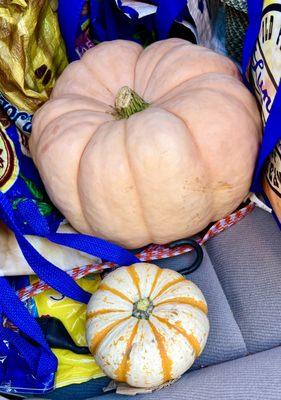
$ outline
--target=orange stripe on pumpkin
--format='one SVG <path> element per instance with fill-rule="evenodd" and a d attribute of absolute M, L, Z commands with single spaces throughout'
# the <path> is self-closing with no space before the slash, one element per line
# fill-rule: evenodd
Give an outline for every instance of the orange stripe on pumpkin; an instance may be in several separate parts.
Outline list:
<path fill-rule="evenodd" d="M 126 270 L 130 276 L 134 285 L 136 288 L 138 292 L 138 294 L 140 298 L 142 297 L 140 287 L 140 279 L 138 274 L 133 266 L 126 268 Z"/>
<path fill-rule="evenodd" d="M 150 298 L 156 286 L 157 282 L 160 277 L 162 273 L 163 272 L 161 268 L 158 268 L 158 269 L 155 275 L 154 281 L 153 281 L 151 289 L 148 297 Z"/>
<path fill-rule="evenodd" d="M 86 319 L 89 320 L 98 316 L 105 314 L 117 312 L 128 312 L 127 310 L 115 309 L 99 309 L 101 310 L 94 311 L 87 313 Z"/>
<path fill-rule="evenodd" d="M 168 319 L 164 318 L 154 315 L 154 318 L 156 318 L 162 323 L 169 327 L 170 329 L 174 329 L 175 330 L 183 336 L 185 337 L 185 338 L 189 343 L 193 349 L 196 357 L 197 357 L 200 355 L 201 351 L 201 347 L 199 342 L 194 335 L 190 334 L 187 333 L 182 326 L 175 325 L 169 322 Z"/>
<path fill-rule="evenodd" d="M 199 309 L 206 314 L 208 313 L 208 309 L 207 304 L 200 300 L 195 300 L 194 298 L 188 297 L 176 297 L 174 298 L 164 300 L 157 304 L 155 304 L 155 307 L 157 307 L 164 304 L 171 303 L 185 304 L 190 305 Z"/>
<path fill-rule="evenodd" d="M 174 285 L 176 285 L 178 283 L 187 280 L 182 276 L 179 277 L 169 282 L 162 287 L 162 288 L 157 294 L 154 298 L 155 300 L 158 296 L 159 297 L 166 291 Z"/>
<path fill-rule="evenodd" d="M 115 321 L 100 331 L 94 334 L 89 347 L 92 354 L 95 354 L 98 348 L 109 332 L 114 328 L 123 322 L 131 318 L 131 316 L 128 316 L 128 317 L 120 319 L 117 321 Z"/>
<path fill-rule="evenodd" d="M 132 303 L 133 303 L 128 297 L 116 289 L 109 286 L 103 283 L 99 286 L 99 291 L 108 291 L 124 300 L 129 302 Z"/>
<path fill-rule="evenodd" d="M 160 355 L 162 364 L 163 376 L 163 383 L 172 379 L 172 364 L 173 366 L 172 360 L 168 357 L 166 348 L 165 343 L 165 338 L 156 328 L 151 321 L 148 321 L 148 322 L 156 340 L 157 346 L 159 350 Z"/>
<path fill-rule="evenodd" d="M 132 332 L 127 342 L 125 353 L 121 362 L 119 366 L 115 372 L 116 378 L 116 380 L 122 382 L 126 382 L 126 377 L 128 372 L 129 364 L 129 359 L 132 348 L 132 346 L 133 342 L 138 330 L 139 320 L 138 320 L 134 326 L 132 330 Z"/>

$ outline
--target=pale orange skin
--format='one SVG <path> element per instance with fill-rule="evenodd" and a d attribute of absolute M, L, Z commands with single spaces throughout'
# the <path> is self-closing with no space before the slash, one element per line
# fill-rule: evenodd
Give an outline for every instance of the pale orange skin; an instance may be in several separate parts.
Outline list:
<path fill-rule="evenodd" d="M 145 49 L 135 43 L 121 40 L 103 43 L 87 51 L 81 60 L 69 65 L 58 80 L 50 99 L 35 115 L 30 143 L 31 152 L 52 201 L 78 231 L 104 238 L 129 248 L 137 248 L 152 242 L 162 244 L 198 233 L 210 223 L 223 217 L 239 206 L 249 190 L 261 135 L 261 122 L 255 99 L 242 83 L 238 69 L 232 61 L 207 49 L 180 39 L 170 39 L 154 43 Z M 111 113 L 117 91 L 126 84 L 150 104 L 149 108 L 118 122 Z"/>

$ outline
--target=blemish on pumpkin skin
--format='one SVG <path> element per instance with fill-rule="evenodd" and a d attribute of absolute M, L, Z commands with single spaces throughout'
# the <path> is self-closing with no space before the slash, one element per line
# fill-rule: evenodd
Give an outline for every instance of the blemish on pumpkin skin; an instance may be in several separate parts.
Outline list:
<path fill-rule="evenodd" d="M 175 328 L 174 329 L 178 332 L 176 333 L 179 334 L 185 337 L 191 346 L 193 350 L 196 357 L 198 357 L 201 352 L 201 348 L 200 344 L 193 332 L 189 333 L 187 333 L 185 329 L 182 326 L 181 321 L 177 321 L 172 323 L 167 319 L 156 316 L 157 319 L 166 325 L 171 329 Z M 176 342 L 176 338 L 172 338 L 172 342 Z"/>
<path fill-rule="evenodd" d="M 128 187 L 124 187 L 122 191 L 125 193 L 127 193 L 133 190 L 134 188 L 134 186 L 126 186 Z"/>
<path fill-rule="evenodd" d="M 177 316 L 178 316 L 178 312 L 173 310 L 172 312 L 171 310 L 171 314 Z"/>
<path fill-rule="evenodd" d="M 203 193 L 210 190 L 210 187 L 207 185 L 203 184 L 201 178 L 197 177 L 196 177 L 192 179 L 186 179 L 184 182 L 183 187 L 184 191 L 189 190 L 187 191 L 197 192 L 201 192 Z"/>
<path fill-rule="evenodd" d="M 126 317 L 113 322 L 106 327 L 101 330 L 101 331 L 95 333 L 95 334 L 92 339 L 89 347 L 92 354 L 93 352 L 94 356 L 99 346 L 102 342 L 108 333 L 114 328 L 120 324 L 130 319 L 130 317 Z"/>
<path fill-rule="evenodd" d="M 233 189 L 233 185 L 230 184 L 226 182 L 220 181 L 219 180 L 217 187 L 218 190 L 228 190 Z"/>
<path fill-rule="evenodd" d="M 116 346 L 121 342 L 125 340 L 124 336 L 122 336 L 113 342 L 114 346 Z"/>

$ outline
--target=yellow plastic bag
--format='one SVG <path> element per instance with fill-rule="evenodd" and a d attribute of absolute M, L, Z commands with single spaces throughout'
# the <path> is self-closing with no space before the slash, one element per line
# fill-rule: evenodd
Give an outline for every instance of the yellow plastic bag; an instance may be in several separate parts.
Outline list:
<path fill-rule="evenodd" d="M 92 355 L 79 355 L 72 352 L 68 350 L 60 349 L 52 349 L 54 353 L 57 357 L 59 362 L 58 369 L 55 380 L 55 387 L 58 388 L 72 384 L 79 384 L 85 382 L 89 380 L 94 379 L 105 376 L 101 370 L 96 364 Z"/>
<path fill-rule="evenodd" d="M 55 290 L 51 289 L 37 295 L 33 298 L 38 316 L 49 316 L 58 318 L 63 324 L 77 346 L 87 346 L 85 335 L 86 313 L 86 305 L 72 300 L 63 296 Z M 70 350 L 60 349 L 52 349 L 58 359 L 58 370 L 56 375 L 55 386 L 57 388 L 72 384 L 78 384 L 96 378 L 104 376 L 103 372 L 97 365 L 92 355 L 86 355 L 76 354 Z M 91 275 L 76 281 L 86 291 L 93 293 L 97 290 L 101 280 L 99 274 Z M 37 279 L 36 277 L 30 277 L 31 283 L 35 283 Z"/>

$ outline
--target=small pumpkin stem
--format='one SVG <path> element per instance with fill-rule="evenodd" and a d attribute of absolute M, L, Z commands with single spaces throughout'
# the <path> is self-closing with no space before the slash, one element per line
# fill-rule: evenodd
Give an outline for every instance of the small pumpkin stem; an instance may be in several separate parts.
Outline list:
<path fill-rule="evenodd" d="M 113 113 L 112 113 L 116 119 L 127 119 L 132 115 L 136 113 L 144 110 L 149 107 L 150 104 L 145 101 L 133 90 L 127 86 L 123 86 L 118 92 L 115 99 L 115 105 Z"/>
<path fill-rule="evenodd" d="M 134 303 L 133 308 L 132 315 L 137 318 L 140 319 L 149 319 L 154 307 L 153 302 L 148 298 L 143 298 L 141 299 L 140 299 Z"/>

